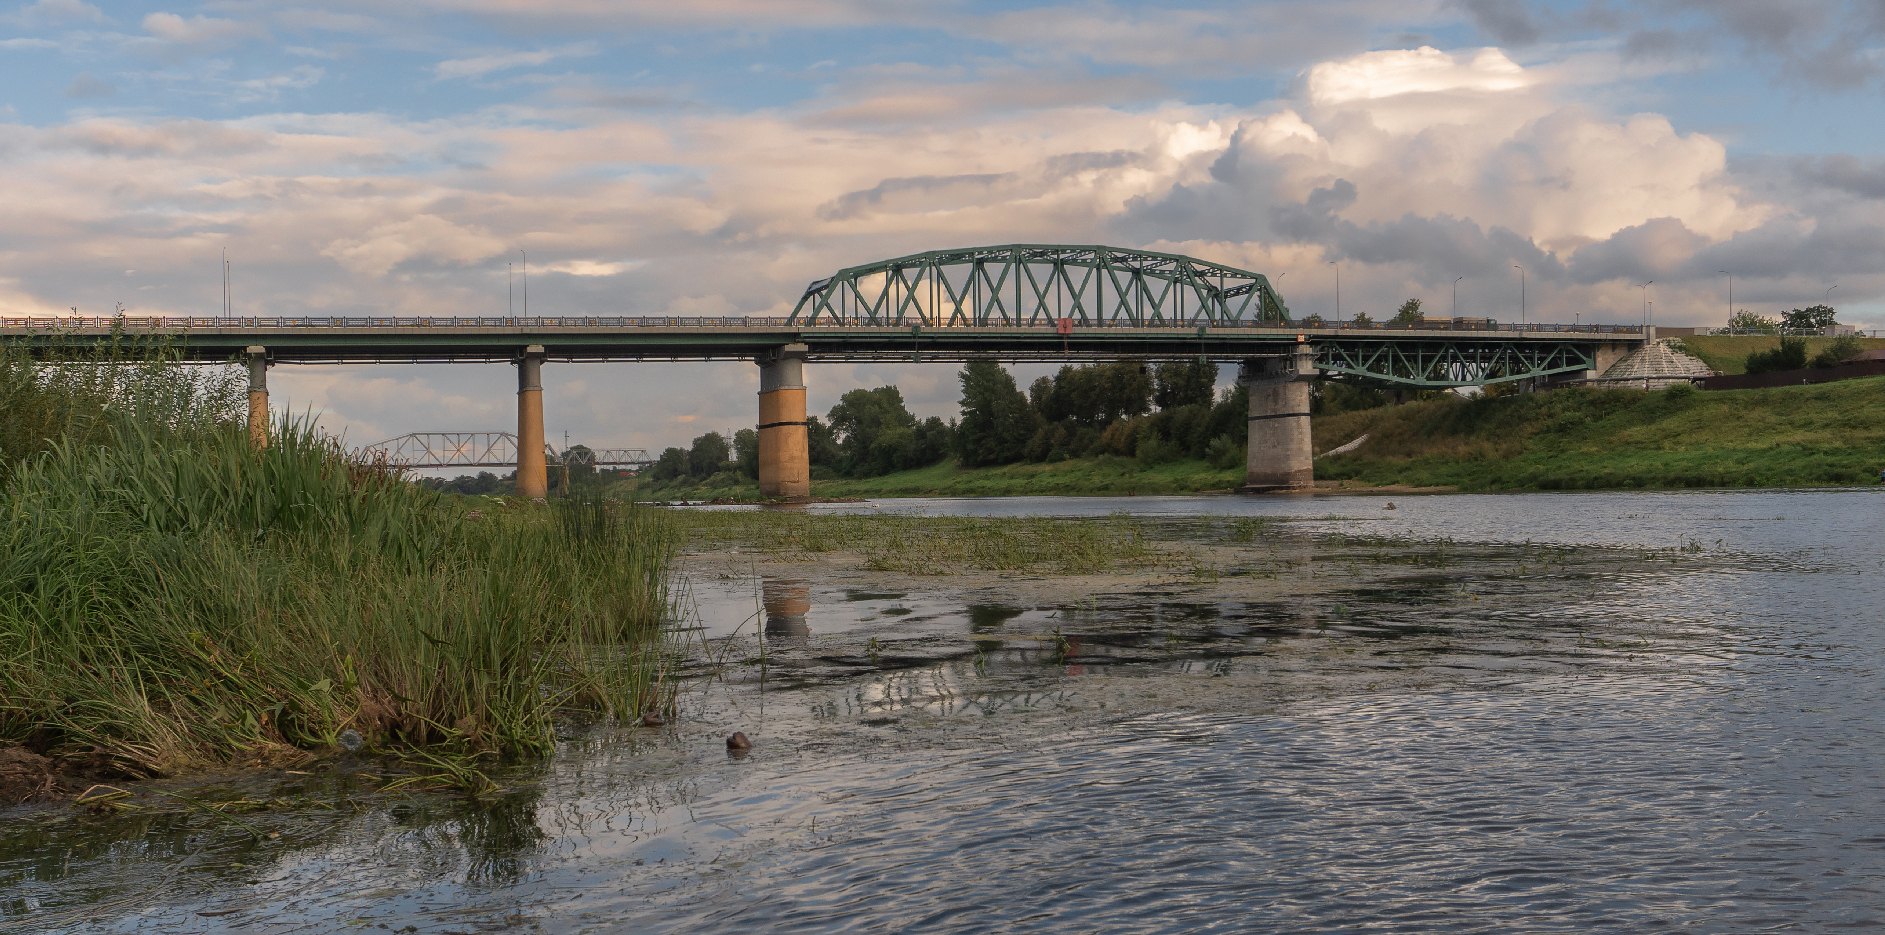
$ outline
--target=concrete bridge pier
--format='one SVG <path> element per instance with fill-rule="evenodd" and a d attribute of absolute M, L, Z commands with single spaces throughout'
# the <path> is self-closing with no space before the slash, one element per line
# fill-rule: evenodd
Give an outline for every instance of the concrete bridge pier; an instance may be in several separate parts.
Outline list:
<path fill-rule="evenodd" d="M 518 374 L 518 461 L 515 477 L 516 494 L 523 499 L 547 499 L 547 466 L 544 454 L 544 431 L 541 372 L 546 350 L 542 345 L 528 345 L 517 360 Z"/>
<path fill-rule="evenodd" d="M 757 428 L 759 439 L 759 460 L 758 483 L 761 495 L 769 498 L 800 499 L 810 497 L 809 454 L 806 396 L 803 374 L 804 357 L 808 349 L 805 344 L 790 344 L 758 357 L 755 362 L 760 366 L 759 417 Z"/>
<path fill-rule="evenodd" d="M 1320 373 L 1314 365 L 1314 351 L 1308 344 L 1299 344 L 1290 356 L 1248 359 L 1240 365 L 1239 380 L 1248 389 L 1249 403 L 1246 485 L 1240 490 L 1247 493 L 1306 491 L 1313 489 L 1313 450 L 1311 437 L 1310 382 Z"/>
<path fill-rule="evenodd" d="M 261 346 L 249 346 L 244 349 L 248 359 L 249 377 L 248 412 L 247 429 L 253 447 L 258 450 L 266 448 L 269 440 L 269 421 L 266 348 Z"/>

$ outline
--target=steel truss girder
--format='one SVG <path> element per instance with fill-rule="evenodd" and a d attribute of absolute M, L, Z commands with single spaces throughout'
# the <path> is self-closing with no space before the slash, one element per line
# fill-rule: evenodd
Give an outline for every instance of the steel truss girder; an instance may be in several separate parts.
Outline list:
<path fill-rule="evenodd" d="M 878 326 L 985 327 L 1040 326 L 1065 317 L 1078 326 L 1146 327 L 1257 322 L 1289 323 L 1288 308 L 1265 275 L 1179 255 L 1093 245 L 1014 244 L 923 253 L 845 269 L 808 285 L 787 321 L 793 325 L 829 324 Z"/>
<path fill-rule="evenodd" d="M 517 465 L 518 440 L 514 434 L 506 432 L 461 432 L 457 433 L 412 433 L 366 446 L 361 451 L 362 455 L 384 454 L 388 463 L 408 468 L 483 467 L 513 467 Z M 583 451 L 573 449 L 561 455 L 547 443 L 544 447 L 545 458 L 552 464 L 607 466 L 630 466 L 651 464 L 654 460 L 645 449 L 598 449 Z"/>
<path fill-rule="evenodd" d="M 1477 386 L 1596 369 L 1592 348 L 1569 342 L 1508 342 L 1414 341 L 1404 340 L 1328 340 L 1317 342 L 1317 367 L 1326 373 L 1352 376 L 1385 383 L 1430 388 Z"/>

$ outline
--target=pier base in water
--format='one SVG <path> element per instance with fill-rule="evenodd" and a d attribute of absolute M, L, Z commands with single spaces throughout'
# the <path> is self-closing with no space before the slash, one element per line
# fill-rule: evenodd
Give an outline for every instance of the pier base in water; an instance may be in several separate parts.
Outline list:
<path fill-rule="evenodd" d="M 1246 361 L 1240 369 L 1239 380 L 1247 389 L 1249 401 L 1246 483 L 1241 492 L 1254 493 L 1305 491 L 1314 489 L 1310 407 L 1310 382 L 1317 374 L 1313 350 L 1305 343 L 1289 356 Z"/>

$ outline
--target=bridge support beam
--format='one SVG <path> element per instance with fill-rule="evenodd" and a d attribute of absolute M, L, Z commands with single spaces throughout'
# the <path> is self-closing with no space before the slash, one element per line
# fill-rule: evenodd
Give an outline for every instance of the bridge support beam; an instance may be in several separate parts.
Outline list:
<path fill-rule="evenodd" d="M 760 377 L 758 434 L 759 438 L 758 484 L 761 495 L 769 498 L 798 499 L 810 497 L 809 456 L 806 393 L 803 377 L 803 366 L 807 345 L 791 344 L 756 359 L 761 371 Z"/>
<path fill-rule="evenodd" d="M 1247 388 L 1249 400 L 1246 485 L 1241 490 L 1248 493 L 1303 491 L 1314 489 L 1310 409 L 1310 382 L 1319 372 L 1314 365 L 1314 351 L 1306 344 L 1300 344 L 1290 356 L 1246 360 L 1240 367 L 1239 380 Z"/>
<path fill-rule="evenodd" d="M 266 448 L 269 440 L 269 421 L 266 348 L 259 346 L 245 347 L 249 371 L 249 399 L 247 429 L 253 447 L 258 450 Z"/>
<path fill-rule="evenodd" d="M 540 345 L 529 345 L 517 360 L 518 374 L 518 408 L 516 490 L 519 497 L 527 499 L 547 499 L 547 467 L 544 454 L 544 429 L 541 372 L 546 349 Z"/>

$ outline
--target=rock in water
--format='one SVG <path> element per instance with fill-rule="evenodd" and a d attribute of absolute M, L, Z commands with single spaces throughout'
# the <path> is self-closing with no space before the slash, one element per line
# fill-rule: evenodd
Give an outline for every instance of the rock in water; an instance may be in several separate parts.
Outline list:
<path fill-rule="evenodd" d="M 364 745 L 364 738 L 360 733 L 351 729 L 343 731 L 336 739 L 336 743 L 352 754 L 356 752 Z"/>
<path fill-rule="evenodd" d="M 1397 508 L 1393 502 L 1389 502 L 1382 508 L 1385 510 L 1396 510 Z"/>
<path fill-rule="evenodd" d="M 650 711 L 641 716 L 641 724 L 646 727 L 658 727 L 663 726 L 665 722 L 662 716 L 658 712 Z"/>
<path fill-rule="evenodd" d="M 742 732 L 736 732 L 727 738 L 726 745 L 729 751 L 745 751 L 752 749 L 752 743 L 748 737 Z"/>

